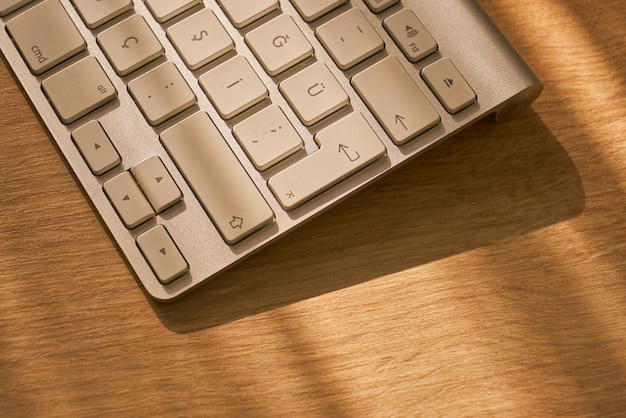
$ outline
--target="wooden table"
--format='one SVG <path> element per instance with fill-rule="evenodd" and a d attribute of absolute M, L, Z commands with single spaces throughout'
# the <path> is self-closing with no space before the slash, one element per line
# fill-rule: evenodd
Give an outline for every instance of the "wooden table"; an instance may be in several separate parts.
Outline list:
<path fill-rule="evenodd" d="M 196 292 L 173 304 L 155 304 L 144 295 L 3 62 L 0 66 L 0 408 L 4 416 L 164 415 L 283 416 L 334 416 L 338 417 L 439 415 L 616 416 L 626 413 L 626 13 L 623 0 L 480 0 L 482 4 L 545 83 L 545 91 L 532 108 L 507 124 L 481 123 L 425 155 Z"/>

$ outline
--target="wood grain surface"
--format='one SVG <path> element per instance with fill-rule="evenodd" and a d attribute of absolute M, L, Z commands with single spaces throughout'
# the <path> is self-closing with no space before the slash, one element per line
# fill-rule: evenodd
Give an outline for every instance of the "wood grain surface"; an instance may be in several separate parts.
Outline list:
<path fill-rule="evenodd" d="M 0 416 L 313 416 L 336 417 L 401 416 L 625 416 L 626 404 L 626 13 L 623 0 L 480 0 L 481 4 L 545 83 L 545 91 L 532 108 L 507 124 L 481 123 L 421 157 L 196 292 L 170 305 L 155 304 L 144 294 L 73 178 L 3 60 L 0 67 Z"/>

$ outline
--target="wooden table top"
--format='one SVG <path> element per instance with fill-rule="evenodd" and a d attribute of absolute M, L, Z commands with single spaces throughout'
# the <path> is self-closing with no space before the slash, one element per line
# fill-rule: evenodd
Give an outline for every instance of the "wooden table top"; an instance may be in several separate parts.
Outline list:
<path fill-rule="evenodd" d="M 340 417 L 438 415 L 618 416 L 626 412 L 626 17 L 623 0 L 483 0 L 479 1 L 545 83 L 545 91 L 532 108 L 507 124 L 481 123 L 421 157 L 201 289 L 172 304 L 157 304 L 146 297 L 79 188 L 3 61 L 0 70 L 0 414 L 22 416 L 149 415 L 292 416 L 331 416 Z"/>

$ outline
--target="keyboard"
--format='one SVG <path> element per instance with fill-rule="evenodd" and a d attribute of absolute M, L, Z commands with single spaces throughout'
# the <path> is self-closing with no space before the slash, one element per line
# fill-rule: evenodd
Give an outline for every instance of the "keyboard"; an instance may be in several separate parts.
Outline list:
<path fill-rule="evenodd" d="M 528 106 L 542 92 L 541 82 L 474 0 L 9 0 L 0 0 L 0 46 L 3 54 L 91 202 L 148 294 L 160 302 L 175 299 L 245 258 L 424 151 L 488 115 L 506 121 Z"/>

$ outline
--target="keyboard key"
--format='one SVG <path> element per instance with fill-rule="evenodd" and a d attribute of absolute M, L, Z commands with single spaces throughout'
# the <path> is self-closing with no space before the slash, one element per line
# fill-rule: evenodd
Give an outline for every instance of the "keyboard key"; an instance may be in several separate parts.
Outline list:
<path fill-rule="evenodd" d="M 438 124 L 440 120 L 439 115 L 400 63 L 396 57 L 387 57 L 352 78 L 352 83 L 359 94 L 395 143 L 399 145 L 403 144 Z"/>
<path fill-rule="evenodd" d="M 229 119 L 246 110 L 267 98 L 269 94 L 267 89 L 257 74 L 246 59 L 242 56 L 238 55 L 215 68 L 202 75 L 199 80 L 201 86 L 221 115 L 225 119 Z"/>
<path fill-rule="evenodd" d="M 385 19 L 383 23 L 385 28 L 408 59 L 412 62 L 416 62 L 435 52 L 438 47 L 436 42 L 421 23 L 411 9 L 404 9 L 403 10 Z"/>
<path fill-rule="evenodd" d="M 46 0 L 12 19 L 6 24 L 6 28 L 33 74 L 38 75 L 62 62 L 86 48 L 86 44 L 82 36 L 65 10 L 58 0 Z"/>
<path fill-rule="evenodd" d="M 301 138 L 282 111 L 277 105 L 272 105 L 256 113 L 244 121 L 233 127 L 233 133 L 257 169 L 264 170 L 303 148 L 303 143 Z"/>
<path fill-rule="evenodd" d="M 431 89 L 444 106 L 449 113 L 454 114 L 459 112 L 472 104 L 476 101 L 476 95 L 449 58 L 443 58 L 426 67 L 422 71 L 422 76 Z"/>
<path fill-rule="evenodd" d="M 371 11 L 375 13 L 379 13 L 396 4 L 400 1 L 398 0 L 364 0 L 366 4 L 370 9 Z"/>
<path fill-rule="evenodd" d="M 345 106 L 349 103 L 349 97 L 338 82 L 325 64 L 321 62 L 317 62 L 282 82 L 279 86 L 280 90 L 299 117 L 303 124 L 310 126 Z"/>
<path fill-rule="evenodd" d="M 121 164 L 121 159 L 113 144 L 104 130 L 98 121 L 93 120 L 74 130 L 71 135 L 73 140 L 90 169 L 94 175 L 100 175 Z"/>
<path fill-rule="evenodd" d="M 85 115 L 111 101 L 117 97 L 117 91 L 96 59 L 90 56 L 60 71 L 42 82 L 42 88 L 63 124 L 70 124 Z"/>
<path fill-rule="evenodd" d="M 155 212 L 160 213 L 182 200 L 182 195 L 178 187 L 158 156 L 152 156 L 136 165 L 130 170 L 137 183 L 149 201 Z"/>
<path fill-rule="evenodd" d="M 165 22 L 201 3 L 202 0 L 144 0 L 144 2 L 156 20 L 161 23 Z"/>
<path fill-rule="evenodd" d="M 137 237 L 136 242 L 140 250 L 160 282 L 167 285 L 187 272 L 189 268 L 187 263 L 169 234 L 163 225 L 157 225 Z"/>
<path fill-rule="evenodd" d="M 353 8 L 347 12 L 324 24 L 317 29 L 316 34 L 339 68 L 346 70 L 350 68 L 380 51 L 384 48 L 384 42 L 360 10 Z"/>
<path fill-rule="evenodd" d="M 33 1 L 34 0 L 0 0 L 0 17 L 3 17 L 25 5 Z"/>
<path fill-rule="evenodd" d="M 225 12 L 233 25 L 238 28 L 241 28 L 255 21 L 279 8 L 279 0 L 257 0 L 253 1 L 245 0 L 217 0 L 219 4 Z"/>
<path fill-rule="evenodd" d="M 168 37 L 183 59 L 188 68 L 195 70 L 225 54 L 231 51 L 235 48 L 234 42 L 219 21 L 212 10 L 208 9 L 203 9 L 198 12 L 167 29 L 167 35 Z"/>
<path fill-rule="evenodd" d="M 71 0 L 87 27 L 93 29 L 132 9 L 133 5 L 132 0 L 110 0 L 104 1 L 82 0 Z"/>
<path fill-rule="evenodd" d="M 150 205 L 133 179 L 130 173 L 126 171 L 103 183 L 104 191 L 126 227 L 132 229 L 147 221 L 153 217 L 154 213 Z"/>
<path fill-rule="evenodd" d="M 290 0 L 305 21 L 310 22 L 316 19 L 346 3 L 348 0 Z"/>
<path fill-rule="evenodd" d="M 100 33 L 97 37 L 97 41 L 105 54 L 113 66 L 118 75 L 123 76 L 127 75 L 150 62 L 163 55 L 164 51 L 162 46 L 144 19 L 140 15 L 135 15 Z"/>
<path fill-rule="evenodd" d="M 273 221 L 274 217 L 273 212 L 207 114 L 203 112 L 198 112 L 161 133 L 161 141 L 185 178 L 224 239 L 229 244 L 234 244 Z"/>
<path fill-rule="evenodd" d="M 269 75 L 274 76 L 280 73 L 313 55 L 313 49 L 311 45 L 290 16 L 283 14 L 247 34 L 245 38 L 246 41 Z"/>
<path fill-rule="evenodd" d="M 317 133 L 314 140 L 319 144 L 320 149 L 271 178 L 268 183 L 270 188 L 285 210 L 293 209 L 386 154 L 385 147 L 360 113 L 354 112 Z"/>
<path fill-rule="evenodd" d="M 166 62 L 128 83 L 128 90 L 147 120 L 151 125 L 155 126 L 161 123 L 196 104 L 196 97 L 174 64 L 170 62 Z"/>

